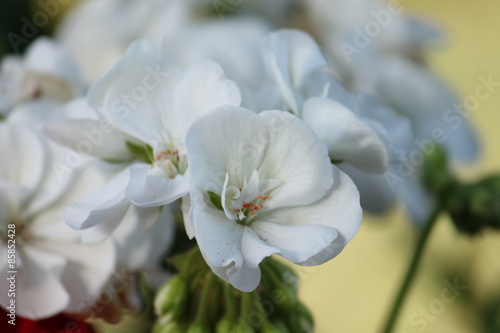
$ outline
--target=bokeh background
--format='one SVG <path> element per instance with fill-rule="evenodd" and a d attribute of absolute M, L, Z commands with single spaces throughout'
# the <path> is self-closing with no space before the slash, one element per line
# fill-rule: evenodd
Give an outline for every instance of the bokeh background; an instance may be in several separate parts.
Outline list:
<path fill-rule="evenodd" d="M 311 307 L 316 319 L 316 333 L 348 332 L 376 332 L 380 330 L 402 278 L 413 249 L 418 233 L 408 221 L 402 209 L 396 209 L 383 219 L 366 215 L 360 232 L 339 257 L 323 266 L 312 268 L 297 268 L 301 278 L 301 298 Z M 500 233 L 488 231 L 472 238 L 458 234 L 447 217 L 442 217 L 428 245 L 418 276 L 403 310 L 395 332 L 401 333 L 410 332 L 500 333 Z M 427 17 L 441 25 L 446 30 L 448 43 L 426 55 L 429 65 L 456 89 L 463 98 L 474 93 L 479 77 L 492 77 L 494 81 L 500 81 L 500 0 L 467 1 L 463 0 L 401 0 L 407 12 Z M 470 117 L 482 142 L 482 152 L 480 160 L 473 165 L 455 165 L 462 178 L 472 180 L 500 170 L 500 86 L 487 98 Z M 38 1 L 20 0 L 1 0 L 0 9 L 0 55 L 13 51 L 7 36 L 8 32 L 19 32 L 23 24 L 21 17 L 37 10 Z M 451 303 L 440 302 L 444 288 L 448 288 L 444 281 L 455 282 L 466 287 Z M 40 34 L 49 34 L 59 18 L 55 19 L 40 30 Z M 78 1 L 71 1 L 64 9 L 69 9 Z"/>

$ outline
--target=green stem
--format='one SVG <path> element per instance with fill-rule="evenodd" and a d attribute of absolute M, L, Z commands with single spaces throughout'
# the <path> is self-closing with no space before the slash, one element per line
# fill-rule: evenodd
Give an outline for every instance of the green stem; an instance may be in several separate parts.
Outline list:
<path fill-rule="evenodd" d="M 216 282 L 217 276 L 211 272 L 210 271 L 208 278 L 207 276 L 207 281 L 205 286 L 199 303 L 197 315 L 196 320 L 196 322 L 200 323 L 208 318 L 206 318 L 206 313 L 207 309 L 212 305 L 208 303 L 209 295 L 212 291 L 212 285 Z"/>
<path fill-rule="evenodd" d="M 232 288 L 228 283 L 224 283 L 224 290 L 225 308 L 228 317 L 232 319 L 236 319 L 236 304 L 235 299 Z"/>
<path fill-rule="evenodd" d="M 251 308 L 251 293 L 247 292 L 242 292 L 241 298 L 240 309 L 240 313 L 241 319 L 245 322 L 249 321 L 248 320 Z"/>
<path fill-rule="evenodd" d="M 420 262 L 422 258 L 425 246 L 438 219 L 439 214 L 442 210 L 440 208 L 436 208 L 429 217 L 422 231 L 406 274 L 397 296 L 393 304 L 391 311 L 384 328 L 383 333 L 391 333 L 395 326 L 398 316 L 402 309 L 403 304 L 414 280 Z"/>

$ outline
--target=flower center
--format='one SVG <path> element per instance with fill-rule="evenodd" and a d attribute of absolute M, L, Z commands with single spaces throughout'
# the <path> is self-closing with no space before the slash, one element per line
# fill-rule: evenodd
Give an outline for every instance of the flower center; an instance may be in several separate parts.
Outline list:
<path fill-rule="evenodd" d="M 29 240 L 33 238 L 32 232 L 26 227 L 25 223 L 23 223 L 22 218 L 14 217 L 10 219 L 9 223 L 4 224 L 3 229 L 0 229 L 0 241 L 6 244 L 18 244 L 18 245 L 22 244 L 25 240 Z"/>
<path fill-rule="evenodd" d="M 241 187 L 231 186 L 228 185 L 229 179 L 229 174 L 227 174 L 221 198 L 222 206 L 225 213 L 228 218 L 242 225 L 250 225 L 254 219 L 265 207 L 265 203 L 269 196 L 270 191 L 284 183 L 283 181 L 275 180 L 266 180 L 260 181 L 258 172 L 255 169 L 249 181 Z"/>
<path fill-rule="evenodd" d="M 155 160 L 154 165 L 164 170 L 167 174 L 169 178 L 173 178 L 180 174 L 184 174 L 187 169 L 188 164 L 186 150 L 183 144 L 175 144 L 171 143 L 162 149 L 155 151 L 154 156 Z"/>

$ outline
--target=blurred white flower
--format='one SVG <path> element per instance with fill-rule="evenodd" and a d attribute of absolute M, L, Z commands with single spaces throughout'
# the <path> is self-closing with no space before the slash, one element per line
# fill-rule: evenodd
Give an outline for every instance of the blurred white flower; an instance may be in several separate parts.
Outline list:
<path fill-rule="evenodd" d="M 0 124 L 0 150 L 2 156 L 8 156 L 8 163 L 0 164 L 0 242 L 2 290 L 7 290 L 7 271 L 16 270 L 16 314 L 31 319 L 41 319 L 63 312 L 78 312 L 88 298 L 96 299 L 115 268 L 115 250 L 112 242 L 108 241 L 97 245 L 89 246 L 80 244 L 80 232 L 71 229 L 64 222 L 64 207 L 101 180 L 101 173 L 93 167 L 76 170 L 64 180 L 58 179 L 51 168 L 51 164 L 58 153 L 56 147 L 46 142 L 30 125 L 7 122 Z M 16 268 L 7 265 L 7 244 L 14 244 L 13 239 L 15 242 Z M 5 308 L 9 303 L 10 299 L 6 293 L 1 293 L 0 304 Z M 15 239 L 7 237 L 8 225 L 15 226 Z"/>
<path fill-rule="evenodd" d="M 33 101 L 46 100 L 61 103 L 68 101 L 82 94 L 84 89 L 77 67 L 69 53 L 62 47 L 50 39 L 44 38 L 38 38 L 27 48 L 25 56 L 7 56 L 2 60 L 0 72 L 0 114 L 8 114 L 12 109 L 22 103 Z"/>
<path fill-rule="evenodd" d="M 216 274 L 242 291 L 254 291 L 260 280 L 259 263 L 267 256 L 278 254 L 291 261 L 303 265 L 319 265 L 336 256 L 359 229 L 362 215 L 358 191 L 350 179 L 330 163 L 327 150 L 305 123 L 289 113 L 278 111 L 265 111 L 259 114 L 234 106 L 223 106 L 199 118 L 189 130 L 186 141 L 190 166 L 191 188 L 191 205 L 190 216 L 185 218 L 189 235 L 194 236 L 206 261 Z"/>
<path fill-rule="evenodd" d="M 352 94 L 346 90 L 333 75 L 328 64 L 319 47 L 309 35 L 297 30 L 279 30 L 268 35 L 263 44 L 263 52 L 268 71 L 280 89 L 282 95 L 290 110 L 301 117 L 314 131 L 321 140 L 326 143 L 332 160 L 353 179 L 361 193 L 362 207 L 374 213 L 385 213 L 394 203 L 396 199 L 395 189 L 391 188 L 386 179 L 386 172 L 402 161 L 406 160 L 407 154 L 411 147 L 413 137 L 409 120 L 384 105 L 374 97 L 362 93 Z"/>
<path fill-rule="evenodd" d="M 57 38 L 63 45 L 69 49 L 81 68 L 83 76 L 88 84 L 92 83 L 100 77 L 116 63 L 123 55 L 130 44 L 137 39 L 162 37 L 171 38 L 175 36 L 178 30 L 190 21 L 191 11 L 190 1 L 184 0 L 146 0 L 142 1 L 128 0 L 110 0 L 106 1 L 94 0 L 81 1 L 66 15 L 56 31 Z"/>

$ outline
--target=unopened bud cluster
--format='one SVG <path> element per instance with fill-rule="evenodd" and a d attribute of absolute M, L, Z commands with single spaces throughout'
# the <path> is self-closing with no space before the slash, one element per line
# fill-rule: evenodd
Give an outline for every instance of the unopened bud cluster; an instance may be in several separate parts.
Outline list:
<path fill-rule="evenodd" d="M 174 259 L 173 263 L 180 272 L 161 287 L 156 296 L 155 303 L 155 311 L 158 317 L 153 332 L 158 333 L 203 333 L 207 332 L 226 333 L 286 333 L 307 333 L 313 331 L 313 319 L 309 311 L 302 302 L 298 301 L 297 288 L 297 277 L 291 268 L 271 258 L 264 260 L 261 265 L 262 271 L 262 282 L 256 290 L 249 293 L 239 291 L 215 275 L 205 263 L 198 248 Z"/>
<path fill-rule="evenodd" d="M 458 230 L 465 233 L 473 235 L 482 231 L 486 228 L 500 229 L 500 175 L 496 175 L 488 176 L 476 182 L 467 184 L 459 182 L 449 168 L 447 158 L 443 149 L 437 147 L 434 154 L 427 159 L 424 165 L 423 180 L 429 191 L 437 197 L 444 210 L 449 214 Z"/>

